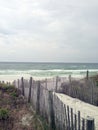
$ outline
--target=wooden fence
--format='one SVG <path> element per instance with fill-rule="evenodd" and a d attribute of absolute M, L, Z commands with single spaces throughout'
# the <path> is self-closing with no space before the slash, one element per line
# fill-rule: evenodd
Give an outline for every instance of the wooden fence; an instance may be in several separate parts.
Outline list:
<path fill-rule="evenodd" d="M 58 76 L 55 80 L 53 78 L 53 82 L 49 82 L 49 80 L 41 81 L 34 81 L 31 76 L 29 81 L 22 78 L 21 80 L 14 81 L 14 85 L 19 89 L 21 90 L 22 95 L 26 97 L 28 100 L 28 102 L 31 102 L 33 107 L 36 111 L 36 113 L 40 114 L 42 116 L 46 119 L 50 126 L 53 130 L 95 130 L 95 128 L 94 119 L 91 118 L 81 117 L 81 111 L 75 112 L 75 110 L 68 105 L 60 100 L 60 99 L 56 94 L 57 91 L 61 89 L 60 87 L 61 83 L 65 80 L 61 81 L 57 80 Z M 52 84 L 54 84 L 53 86 L 52 88 Z M 96 129 L 97 130 L 98 128 Z"/>
<path fill-rule="evenodd" d="M 56 124 L 56 129 L 59 130 L 94 130 L 94 119 L 93 119 L 89 117 L 86 118 L 86 117 L 81 116 L 81 111 L 77 111 L 73 108 L 71 108 L 71 106 L 66 103 L 66 104 L 62 101 L 60 99 L 57 95 L 58 94 L 54 93 L 54 95 L 53 99 L 54 97 L 53 101 L 54 99 L 53 103 L 55 118 L 54 117 Z M 90 125 L 89 127 L 88 123 L 89 121 Z"/>

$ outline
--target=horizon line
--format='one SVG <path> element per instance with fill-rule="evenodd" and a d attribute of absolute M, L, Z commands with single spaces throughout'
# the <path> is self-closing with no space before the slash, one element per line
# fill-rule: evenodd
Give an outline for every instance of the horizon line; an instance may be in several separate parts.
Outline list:
<path fill-rule="evenodd" d="M 80 64 L 84 63 L 91 64 L 91 63 L 95 64 L 93 63 L 97 64 L 98 62 L 66 62 L 54 61 L 0 61 L 0 63 L 68 63 L 66 64 L 71 63 L 82 63 Z"/>

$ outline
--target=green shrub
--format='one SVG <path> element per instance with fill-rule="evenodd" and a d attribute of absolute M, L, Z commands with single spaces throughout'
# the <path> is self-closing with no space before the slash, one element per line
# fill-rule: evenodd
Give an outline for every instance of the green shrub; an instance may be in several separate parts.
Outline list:
<path fill-rule="evenodd" d="M 1 108 L 0 111 L 0 119 L 5 120 L 9 117 L 9 111 L 7 109 L 3 108 Z"/>
<path fill-rule="evenodd" d="M 18 97 L 18 93 L 15 91 L 10 94 L 12 97 Z"/>
<path fill-rule="evenodd" d="M 1 90 L 5 92 L 12 92 L 16 90 L 16 88 L 12 85 L 5 84 L 1 84 L 0 87 Z"/>

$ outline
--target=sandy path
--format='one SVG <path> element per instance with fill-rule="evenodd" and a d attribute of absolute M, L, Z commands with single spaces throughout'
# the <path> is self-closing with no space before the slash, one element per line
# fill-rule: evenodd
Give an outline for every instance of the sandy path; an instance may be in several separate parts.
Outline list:
<path fill-rule="evenodd" d="M 87 116 L 91 116 L 89 117 L 94 118 L 95 122 L 95 126 L 96 130 L 98 130 L 98 107 L 91 105 L 87 103 L 81 101 L 77 99 L 69 97 L 69 96 L 62 94 L 60 94 L 56 93 L 56 94 L 59 98 L 62 102 L 63 101 L 64 104 L 69 105 L 70 108 L 73 108 L 75 114 L 76 113 L 78 112 L 76 111 L 81 111 L 81 117 L 87 118 Z"/>

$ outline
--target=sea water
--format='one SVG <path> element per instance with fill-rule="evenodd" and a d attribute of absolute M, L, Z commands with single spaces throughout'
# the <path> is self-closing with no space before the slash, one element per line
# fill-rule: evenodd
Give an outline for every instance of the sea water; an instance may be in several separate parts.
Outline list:
<path fill-rule="evenodd" d="M 41 63 L 33 63 L 21 62 L 23 63 L 17 62 L 0 62 L 0 80 L 4 80 L 9 81 L 19 78 L 23 77 L 26 78 L 30 78 L 31 76 L 36 79 L 48 78 L 58 76 L 62 77 L 63 75 L 63 77 L 66 76 L 64 77 L 71 75 L 74 77 L 82 77 L 86 76 L 87 69 L 89 71 L 89 75 L 94 75 L 98 74 L 98 63 L 43 63 L 45 62 Z"/>

